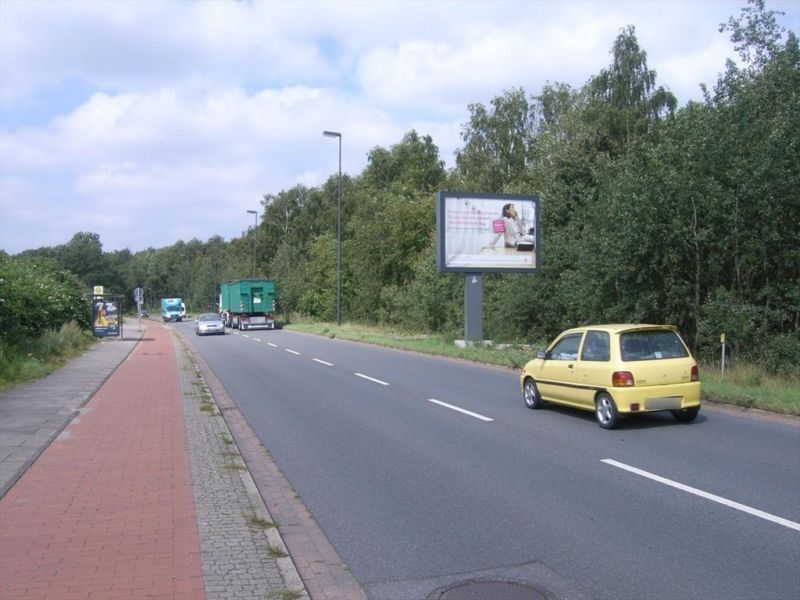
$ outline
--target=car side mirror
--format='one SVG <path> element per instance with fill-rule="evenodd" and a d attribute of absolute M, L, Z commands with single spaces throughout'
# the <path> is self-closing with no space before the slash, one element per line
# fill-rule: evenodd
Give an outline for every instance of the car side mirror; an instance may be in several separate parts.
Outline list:
<path fill-rule="evenodd" d="M 546 360 L 550 358 L 550 353 L 546 351 L 542 350 L 541 350 L 537 352 L 536 357 L 537 359 L 541 359 Z"/>

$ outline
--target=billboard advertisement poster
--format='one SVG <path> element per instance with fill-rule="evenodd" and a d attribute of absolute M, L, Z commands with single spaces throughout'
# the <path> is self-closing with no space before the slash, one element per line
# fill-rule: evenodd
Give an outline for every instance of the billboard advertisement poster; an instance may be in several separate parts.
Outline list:
<path fill-rule="evenodd" d="M 119 336 L 119 316 L 116 302 L 108 301 L 101 298 L 95 298 L 93 302 L 93 312 L 94 336 L 98 337 Z"/>
<path fill-rule="evenodd" d="M 539 198 L 535 196 L 438 192 L 436 207 L 437 235 L 437 265 L 440 272 L 536 272 L 539 268 Z"/>

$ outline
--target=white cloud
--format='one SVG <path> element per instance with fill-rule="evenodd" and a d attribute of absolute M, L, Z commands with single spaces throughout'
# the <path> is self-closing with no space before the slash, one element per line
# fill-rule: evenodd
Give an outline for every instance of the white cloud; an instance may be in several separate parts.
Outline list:
<path fill-rule="evenodd" d="M 0 247 L 11 251 L 66 242 L 76 230 L 99 232 L 106 249 L 160 247 L 181 239 L 237 236 L 250 224 L 245 209 L 257 208 L 260 195 L 284 190 L 296 184 L 318 185 L 338 170 L 337 144 L 320 133 L 327 129 L 341 131 L 343 170 L 354 175 L 362 171 L 371 148 L 396 144 L 411 128 L 431 136 L 450 167 L 471 102 L 487 103 L 508 88 L 521 87 L 533 95 L 549 80 L 580 86 L 610 62 L 610 46 L 622 27 L 632 24 L 661 85 L 669 86 L 681 102 L 700 97 L 699 82 L 713 84 L 733 50 L 716 26 L 738 12 L 743 2 L 625 1 L 396 2 L 324 1 L 194 2 L 119 0 L 113 2 L 1 0 L 0 5 Z M 768 6 L 791 12 L 786 21 L 797 29 L 797 1 L 768 0 Z"/>

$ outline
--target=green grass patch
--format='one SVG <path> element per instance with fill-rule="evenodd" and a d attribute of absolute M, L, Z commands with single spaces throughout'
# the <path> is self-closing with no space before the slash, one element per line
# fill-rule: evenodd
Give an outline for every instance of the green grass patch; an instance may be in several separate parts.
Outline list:
<path fill-rule="evenodd" d="M 766 374 L 761 370 L 749 365 L 740 365 L 726 371 L 723 376 L 718 365 L 701 365 L 700 371 L 704 400 L 763 410 L 783 414 L 800 416 L 800 381 Z"/>
<path fill-rule="evenodd" d="M 264 530 L 276 528 L 277 526 L 276 524 L 268 520 L 252 515 L 246 517 L 248 526 L 250 527 Z"/>
<path fill-rule="evenodd" d="M 288 554 L 280 547 L 270 545 L 267 550 L 267 555 L 272 558 L 278 559 L 279 558 L 287 558 Z"/>
<path fill-rule="evenodd" d="M 269 593 L 268 597 L 272 599 L 279 600 L 297 600 L 303 597 L 305 593 L 289 589 L 283 589 L 281 590 L 277 590 Z"/>
<path fill-rule="evenodd" d="M 520 368 L 534 356 L 538 347 L 518 345 L 500 344 L 489 346 L 478 345 L 461 348 L 455 345 L 453 336 L 396 331 L 375 327 L 342 323 L 342 326 L 326 323 L 300 322 L 284 325 L 285 329 L 305 332 L 333 338 L 364 342 L 382 346 L 402 349 L 434 355 L 443 356 L 514 368 Z"/>
<path fill-rule="evenodd" d="M 545 341 L 526 346 L 497 344 L 492 346 L 471 346 L 464 348 L 456 347 L 453 336 L 419 334 L 389 330 L 384 328 L 344 323 L 340 326 L 329 323 L 307 322 L 295 322 L 284 325 L 285 329 L 413 351 L 520 369 L 535 356 L 536 351 L 546 345 Z M 740 365 L 728 370 L 723 377 L 719 372 L 719 366 L 701 365 L 700 370 L 704 401 L 730 404 L 790 415 L 800 415 L 800 381 L 791 378 L 767 375 L 762 369 L 747 365 Z"/>
<path fill-rule="evenodd" d="M 4 390 L 25 382 L 41 378 L 56 370 L 69 360 L 82 354 L 95 343 L 91 333 L 81 329 L 74 321 L 63 325 L 59 330 L 47 330 L 41 337 L 30 340 L 22 340 L 12 345 L 0 344 L 0 390 Z"/>

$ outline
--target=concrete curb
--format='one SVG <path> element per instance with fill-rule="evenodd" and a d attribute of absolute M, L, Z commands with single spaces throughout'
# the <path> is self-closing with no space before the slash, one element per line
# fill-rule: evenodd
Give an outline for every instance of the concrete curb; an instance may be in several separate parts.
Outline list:
<path fill-rule="evenodd" d="M 212 370 L 188 338 L 178 331 L 191 354 L 193 361 L 203 377 L 247 467 L 250 476 L 267 511 L 273 517 L 272 522 L 277 523 L 283 543 L 291 556 L 291 560 L 307 594 L 314 600 L 366 600 L 367 596 L 305 505 L 299 497 Z"/>
<path fill-rule="evenodd" d="M 238 445 L 235 436 L 229 427 L 223 410 L 207 381 L 207 366 L 198 364 L 202 359 L 184 335 L 176 329 L 171 329 L 180 344 L 176 344 L 176 348 L 184 360 L 190 364 L 196 375 L 202 382 L 205 401 L 213 403 L 217 419 L 216 428 L 228 436 L 230 441 L 226 440 L 228 450 L 227 454 L 237 454 L 245 462 L 244 469 L 235 468 L 241 484 L 241 488 L 247 499 L 247 503 L 255 519 L 264 523 L 276 524 L 277 520 L 273 517 L 260 493 L 244 459 L 244 455 Z M 310 600 L 310 596 L 277 526 L 263 529 L 268 549 L 276 554 L 271 559 L 276 565 L 285 585 L 282 590 L 272 590 L 270 597 L 290 597 L 299 600 Z M 207 588 L 207 597 L 212 598 L 215 590 L 213 585 Z M 263 556 L 257 556 L 255 560 L 263 560 Z M 246 551 L 244 543 L 241 551 Z M 204 552 L 204 563 L 207 557 Z"/>

